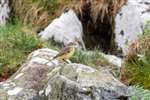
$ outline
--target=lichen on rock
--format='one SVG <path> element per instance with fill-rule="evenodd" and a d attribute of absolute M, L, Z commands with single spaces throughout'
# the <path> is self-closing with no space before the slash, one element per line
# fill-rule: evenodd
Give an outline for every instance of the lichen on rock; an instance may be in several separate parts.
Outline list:
<path fill-rule="evenodd" d="M 30 54 L 27 60 L 12 77 L 5 81 L 0 83 L 0 99 L 5 100 L 5 98 L 12 100 L 44 100 L 93 100 L 93 99 L 97 100 L 101 99 L 102 100 L 118 100 L 118 98 L 128 98 L 128 88 L 123 84 L 116 79 L 109 73 L 102 72 L 95 69 L 89 66 L 73 63 L 68 64 L 64 64 L 59 62 L 55 63 L 52 61 L 47 62 L 52 64 L 43 63 L 42 61 L 49 60 L 46 58 L 50 58 L 54 56 L 54 55 L 58 53 L 54 51 L 49 49 L 40 49 Z M 34 58 L 40 58 L 46 60 L 36 60 L 36 62 L 35 62 Z"/>

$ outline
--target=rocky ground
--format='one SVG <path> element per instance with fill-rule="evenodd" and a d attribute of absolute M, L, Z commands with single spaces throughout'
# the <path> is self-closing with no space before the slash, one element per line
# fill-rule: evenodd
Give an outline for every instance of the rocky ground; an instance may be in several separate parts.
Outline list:
<path fill-rule="evenodd" d="M 48 58 L 50 58 L 54 56 L 57 52 L 50 49 L 40 49 L 35 51 L 31 54 L 30 55 L 27 60 L 19 69 L 15 74 L 6 81 L 0 83 L 0 100 L 119 100 L 126 100 L 129 96 L 129 92 L 128 87 L 121 83 L 108 72 L 96 70 L 89 66 L 84 65 L 75 63 L 65 64 L 61 63 L 56 60 L 49 61 Z"/>
<path fill-rule="evenodd" d="M 8 1 L 10 0 L 0 0 L 0 25 L 2 26 L 6 24 L 3 28 L 0 27 L 0 41 L 3 45 L 0 44 L 0 67 L 3 67 L 2 72 L 0 69 L 0 76 L 6 76 L 3 72 L 9 72 L 6 67 L 19 66 L 18 70 L 11 76 L 6 80 L 0 83 L 0 100 L 150 100 L 150 91 L 142 89 L 138 91 L 126 85 L 140 85 L 149 90 L 149 71 L 150 59 L 149 61 L 150 53 L 149 54 L 150 47 L 150 35 L 145 35 L 150 33 L 149 27 L 150 23 L 145 25 L 147 20 L 148 22 L 150 15 L 149 9 L 150 2 L 145 0 L 112 0 L 114 1 L 106 0 L 95 0 L 92 2 L 87 0 L 81 0 L 81 2 L 67 2 L 67 0 L 60 0 L 60 2 L 54 1 L 46 1 L 36 0 L 30 1 L 20 0 L 19 2 L 16 0 Z M 44 40 L 48 40 L 53 39 L 57 44 L 61 44 L 60 47 L 72 41 L 79 41 L 78 47 L 82 52 L 78 53 L 72 60 L 77 63 L 63 63 L 56 60 L 51 60 L 51 58 L 59 52 L 53 50 L 55 47 L 44 48 L 43 44 L 48 42 Z M 10 14 L 11 11 L 21 22 L 27 26 L 31 24 L 32 28 L 31 30 L 27 27 L 22 29 L 22 24 L 15 24 L 18 22 L 12 17 L 6 22 Z M 31 35 L 18 35 L 18 33 L 31 33 L 33 38 L 25 38 Z M 122 68 L 120 77 L 122 82 L 119 81 L 120 68 Z M 95 48 L 99 50 L 97 54 L 96 52 Z M 30 53 L 27 59 L 24 58 Z M 145 38 L 141 37 L 144 33 Z M 12 61 L 8 62 L 9 59 L 13 59 Z M 141 38 L 137 40 L 140 34 Z M 86 49 L 93 49 L 90 51 L 86 50 Z M 118 56 L 122 57 L 123 59 L 116 57 Z M 60 17 L 55 18 L 58 14 Z M 12 51 L 8 54 L 8 50 Z M 109 54 L 117 54 L 115 55 L 107 55 Z M 18 28 L 12 27 L 14 25 Z M 38 36 L 41 36 L 40 40 Z M 4 56 L 7 54 L 10 56 Z M 9 23 L 11 23 L 11 28 Z M 23 36 L 26 37 L 19 38 Z M 40 3 L 43 2 L 43 5 Z M 85 49 L 81 50 L 81 48 Z"/>

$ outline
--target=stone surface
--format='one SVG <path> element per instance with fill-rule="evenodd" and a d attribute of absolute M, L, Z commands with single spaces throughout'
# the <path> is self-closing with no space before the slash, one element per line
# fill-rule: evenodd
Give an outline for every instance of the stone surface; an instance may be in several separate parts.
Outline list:
<path fill-rule="evenodd" d="M 118 46 L 118 48 L 122 49 L 124 55 L 126 55 L 128 51 L 128 46 L 132 44 L 138 37 L 139 34 L 140 36 L 143 32 L 144 26 L 149 19 L 150 21 L 150 1 L 148 0 L 128 0 L 127 4 L 122 7 L 120 11 L 117 15 L 115 20 L 116 24 L 115 28 L 116 38 L 115 40 Z"/>
<path fill-rule="evenodd" d="M 49 98 L 49 100 L 121 100 L 127 98 L 127 87 L 114 78 L 112 75 L 100 72 L 90 67 L 84 65 L 78 64 L 70 64 L 68 65 L 63 67 L 63 69 L 60 69 L 61 72 L 55 74 L 49 81 L 48 85 L 50 88 L 50 92 L 48 96 Z"/>
<path fill-rule="evenodd" d="M 8 5 L 9 4 L 9 0 L 0 0 L 0 25 L 4 25 L 5 24 L 8 17 L 9 17 L 10 9 Z"/>
<path fill-rule="evenodd" d="M 104 58 L 109 62 L 118 67 L 121 67 L 121 65 L 123 61 L 122 62 L 122 58 L 120 58 L 114 55 L 111 55 L 103 54 Z"/>
<path fill-rule="evenodd" d="M 126 100 L 127 97 L 128 99 L 128 88 L 112 76 L 111 74 L 99 71 L 88 66 L 80 64 L 71 63 L 67 64 L 59 63 L 59 61 L 55 60 L 51 60 L 52 57 L 57 54 L 57 52 L 49 49 L 44 48 L 46 49 L 40 49 L 30 54 L 27 60 L 14 75 L 7 80 L 3 82 L 0 83 L 0 100 Z"/>
<path fill-rule="evenodd" d="M 73 10 L 68 10 L 70 11 L 65 12 L 59 17 L 53 20 L 48 26 L 49 27 L 46 27 L 44 31 L 40 32 L 39 35 L 40 35 L 42 39 L 47 39 L 52 38 L 57 42 L 65 44 L 65 45 L 69 43 L 70 42 L 77 40 L 81 42 L 79 43 L 78 47 L 82 46 L 81 47 L 85 48 L 84 43 L 82 39 L 83 34 L 83 30 L 82 25 L 77 16 Z"/>

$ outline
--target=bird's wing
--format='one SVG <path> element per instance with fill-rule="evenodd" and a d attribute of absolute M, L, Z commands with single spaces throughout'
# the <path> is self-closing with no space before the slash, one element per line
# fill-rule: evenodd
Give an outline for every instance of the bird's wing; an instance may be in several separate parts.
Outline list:
<path fill-rule="evenodd" d="M 53 58 L 56 58 L 65 54 L 69 52 L 70 52 L 71 48 L 70 50 L 70 47 L 65 47 L 61 49 L 60 52 Z"/>

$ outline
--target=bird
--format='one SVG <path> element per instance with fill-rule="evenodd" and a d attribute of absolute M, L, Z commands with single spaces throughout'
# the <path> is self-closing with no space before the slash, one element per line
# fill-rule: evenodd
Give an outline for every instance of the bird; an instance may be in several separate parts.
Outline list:
<path fill-rule="evenodd" d="M 76 46 L 77 46 L 77 43 L 75 42 L 70 42 L 70 43 L 61 49 L 59 53 L 55 56 L 54 55 L 53 59 L 57 59 L 57 60 L 62 62 L 66 62 L 67 59 L 69 59 L 74 55 Z"/>

